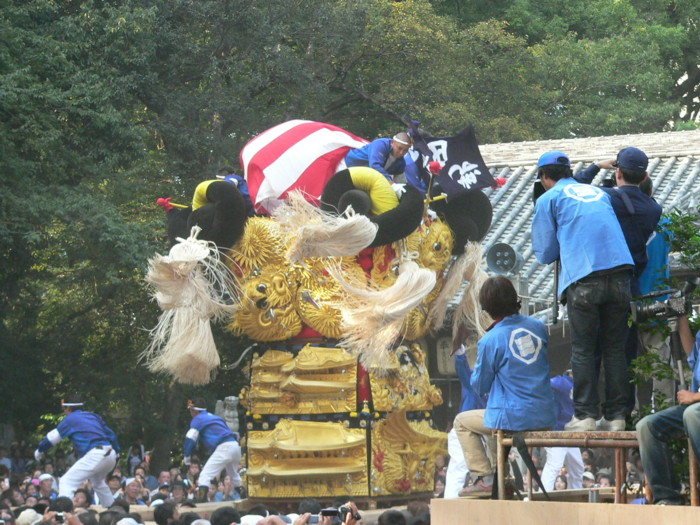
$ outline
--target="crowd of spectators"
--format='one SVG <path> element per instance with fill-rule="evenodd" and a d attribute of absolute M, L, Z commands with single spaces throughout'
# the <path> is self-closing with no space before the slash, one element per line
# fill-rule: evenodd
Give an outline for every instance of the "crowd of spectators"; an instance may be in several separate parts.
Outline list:
<path fill-rule="evenodd" d="M 582 488 L 609 487 L 615 485 L 614 457 L 612 449 L 604 448 L 599 449 L 581 448 L 584 467 L 581 482 Z M 629 488 L 639 489 L 643 476 L 638 451 L 632 451 L 627 462 L 627 469 L 628 475 L 625 481 Z M 562 490 L 570 488 L 568 484 L 567 468 L 563 466 L 553 487 L 544 487 L 548 490 Z M 541 476 L 542 467 L 546 461 L 546 451 L 542 448 L 538 448 L 533 451 L 532 458 Z M 535 490 L 539 490 L 535 483 Z"/>
<path fill-rule="evenodd" d="M 265 505 L 257 505 L 244 512 L 231 506 L 220 507 L 215 511 L 199 511 L 194 496 L 201 464 L 195 456 L 189 466 L 181 468 L 177 466 L 152 474 L 149 469 L 149 457 L 139 442 L 129 449 L 120 463 L 108 477 L 107 482 L 116 500 L 107 508 L 102 507 L 87 481 L 76 491 L 72 499 L 58 496 L 61 475 L 76 461 L 75 455 L 58 448 L 38 462 L 33 457 L 34 447 L 25 443 L 12 444 L 10 450 L 0 446 L 0 520 L 4 520 L 6 525 L 137 525 L 145 523 L 142 514 L 133 510 L 148 507 L 157 525 L 265 525 L 318 523 L 325 525 L 333 523 L 333 517 L 322 515 L 326 512 L 315 498 L 308 498 L 299 503 L 298 507 L 285 514 Z M 364 524 L 403 525 L 422 525 L 430 523 L 428 503 L 415 501 L 410 503 L 404 511 L 386 510 L 375 519 L 365 520 Z M 224 470 L 216 485 L 212 483 L 207 498 L 207 502 L 222 502 L 238 500 L 246 496 L 244 487 L 234 488 Z M 330 509 L 349 506 L 354 516 L 359 516 L 359 512 L 351 497 L 339 497 Z M 447 458 L 443 456 L 439 462 L 438 473 L 443 479 Z M 351 517 L 346 523 L 354 525 L 360 520 Z"/>
<path fill-rule="evenodd" d="M 36 525 L 52 509 L 58 505 L 69 513 L 79 515 L 92 506 L 100 504 L 99 498 L 95 495 L 88 480 L 77 490 L 72 500 L 58 497 L 61 477 L 77 459 L 73 452 L 66 453 L 63 448 L 57 448 L 52 455 L 47 455 L 40 461 L 34 460 L 34 447 L 24 442 L 12 443 L 9 449 L 0 445 L 0 507 L 7 515 L 13 510 L 5 521 L 17 520 L 23 511 L 31 509 L 37 512 L 37 517 L 28 512 L 20 525 Z M 198 476 L 201 469 L 199 460 L 195 457 L 188 467 L 180 469 L 177 465 L 152 475 L 149 469 L 149 459 L 143 446 L 139 440 L 129 448 L 124 461 L 109 474 L 107 483 L 119 506 L 140 505 L 157 506 L 167 501 L 178 505 L 192 504 Z M 219 479 L 210 488 L 206 499 L 211 502 L 235 501 L 245 497 L 245 487 L 234 488 L 229 477 L 223 472 Z M 27 524 L 29 514 L 36 518 Z M 111 525 L 100 521 L 98 525 Z M 120 525 L 134 525 L 128 522 Z M 87 520 L 87 516 L 79 519 Z"/>
<path fill-rule="evenodd" d="M 232 507 L 224 507 L 210 516 L 197 514 L 197 503 L 194 499 L 194 488 L 202 465 L 195 457 L 189 466 L 181 468 L 177 466 L 152 474 L 149 469 L 149 458 L 139 444 L 130 448 L 124 461 L 108 476 L 108 484 L 115 497 L 115 503 L 109 508 L 98 513 L 94 506 L 99 503 L 88 482 L 75 493 L 73 499 L 57 497 L 60 478 L 75 460 L 75 456 L 60 449 L 37 463 L 32 456 L 33 447 L 24 443 L 16 443 L 9 449 L 0 446 L 0 509 L 7 525 L 61 525 L 61 518 L 69 525 L 136 525 L 144 522 L 138 514 L 128 511 L 133 505 L 146 505 L 152 507 L 157 525 L 217 525 L 217 517 L 228 520 L 225 525 L 233 523 L 252 524 L 268 524 L 289 523 L 304 525 L 320 513 L 321 505 L 312 498 L 303 501 L 295 513 L 282 514 L 272 508 L 262 506 L 254 507 L 244 514 Z M 585 449 L 581 450 L 584 466 L 582 484 L 584 488 L 613 486 L 615 484 L 612 453 L 610 449 Z M 428 505 L 415 502 L 404 511 L 388 510 L 380 516 L 377 523 L 418 525 L 430 522 Z M 223 471 L 221 478 L 210 487 L 206 501 L 213 502 L 235 501 L 245 497 L 245 488 L 233 488 L 230 478 Z M 627 487 L 637 489 L 641 486 L 644 474 L 638 451 L 630 451 L 627 460 Z M 449 457 L 440 454 L 436 461 L 434 497 L 443 497 L 445 473 Z M 540 474 L 546 461 L 545 448 L 535 448 L 532 453 L 533 461 Z M 566 467 L 563 467 L 550 491 L 567 489 Z M 512 472 L 526 473 L 526 468 L 516 453 L 511 462 Z M 351 498 L 340 498 L 337 503 L 342 505 Z"/>

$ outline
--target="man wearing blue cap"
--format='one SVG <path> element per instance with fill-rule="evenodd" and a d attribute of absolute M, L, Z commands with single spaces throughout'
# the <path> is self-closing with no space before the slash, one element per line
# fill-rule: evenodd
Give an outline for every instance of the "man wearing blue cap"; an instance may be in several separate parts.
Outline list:
<path fill-rule="evenodd" d="M 614 183 L 616 187 L 602 188 L 608 195 L 621 227 L 635 264 L 634 272 L 631 278 L 631 289 L 632 297 L 638 297 L 642 295 L 639 278 L 645 270 L 648 261 L 647 243 L 653 234 L 661 216 L 662 207 L 640 189 L 640 184 L 647 179 L 648 156 L 641 150 L 634 147 L 627 147 L 619 151 L 617 158 L 593 164 L 575 177 L 583 182 L 591 182 L 601 168 L 615 169 Z M 628 367 L 628 378 L 627 382 L 630 393 L 628 401 L 628 412 L 634 408 L 635 390 L 632 380 L 631 364 L 638 354 L 639 340 L 637 324 L 629 327 L 626 345 L 626 359 Z M 605 430 L 622 430 L 625 428 L 611 428 L 602 421 L 598 429 Z"/>
<path fill-rule="evenodd" d="M 646 267 L 648 259 L 646 245 L 650 237 L 654 232 L 662 212 L 661 206 L 649 196 L 642 192 L 638 186 L 647 178 L 648 156 L 641 150 L 634 147 L 627 147 L 619 151 L 616 159 L 595 163 L 575 177 L 582 182 L 591 182 L 601 168 L 609 169 L 615 168 L 615 181 L 616 187 L 603 189 L 609 196 L 634 261 L 635 268 L 631 283 L 633 296 L 641 295 L 638 279 Z"/>
<path fill-rule="evenodd" d="M 594 358 L 597 352 L 602 356 L 605 369 L 605 400 L 602 408 L 604 422 L 624 425 L 628 393 L 624 345 L 627 333 L 627 315 L 630 299 L 630 276 L 634 263 L 621 228 L 609 199 L 601 188 L 577 182 L 573 177 L 569 157 L 561 151 L 551 151 L 539 157 L 537 174 L 545 191 L 537 200 L 532 228 L 533 249 L 540 263 L 548 264 L 560 259 L 561 265 L 557 294 L 566 305 L 571 328 L 574 414 L 564 430 L 583 431 L 595 430 L 600 411 Z"/>

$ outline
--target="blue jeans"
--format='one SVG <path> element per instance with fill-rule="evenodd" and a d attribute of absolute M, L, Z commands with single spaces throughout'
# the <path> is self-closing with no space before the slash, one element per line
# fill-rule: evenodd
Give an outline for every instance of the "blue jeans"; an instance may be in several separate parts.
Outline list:
<path fill-rule="evenodd" d="M 628 331 L 627 321 L 631 297 L 630 288 L 630 274 L 626 271 L 619 271 L 614 273 L 599 275 L 592 274 L 570 285 L 566 292 L 568 318 L 571 326 L 572 360 L 572 369 L 574 381 L 573 397 L 576 417 L 580 419 L 591 417 L 597 419 L 600 413 L 597 383 L 598 374 L 595 363 L 596 354 L 601 355 L 605 373 L 605 401 L 603 405 L 603 415 L 609 420 L 625 418 L 629 393 L 629 381 L 625 356 L 625 343 Z"/>
<path fill-rule="evenodd" d="M 675 475 L 674 466 L 668 446 L 669 442 L 681 438 L 685 435 L 689 436 L 696 455 L 700 452 L 700 402 L 690 405 L 679 405 L 671 407 L 645 417 L 637 423 L 636 429 L 640 447 L 640 453 L 644 469 L 653 493 L 655 502 L 664 501 L 671 503 L 682 503 L 680 492 L 680 485 Z"/>

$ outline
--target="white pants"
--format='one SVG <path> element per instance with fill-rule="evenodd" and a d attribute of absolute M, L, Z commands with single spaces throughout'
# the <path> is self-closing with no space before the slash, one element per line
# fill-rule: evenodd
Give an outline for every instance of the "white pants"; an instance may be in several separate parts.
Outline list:
<path fill-rule="evenodd" d="M 448 434 L 448 451 L 450 458 L 449 463 L 447 468 L 444 495 L 445 499 L 459 497 L 459 492 L 464 486 L 468 472 L 468 466 L 464 457 L 463 451 L 454 427 Z"/>
<path fill-rule="evenodd" d="M 241 479 L 238 470 L 241 458 L 241 451 L 239 443 L 235 441 L 229 441 L 219 445 L 211 455 L 204 466 L 198 478 L 198 487 L 209 487 L 213 479 L 218 477 L 221 471 L 225 469 L 227 474 L 230 478 L 233 487 L 239 487 L 241 484 Z"/>
<path fill-rule="evenodd" d="M 572 489 L 578 489 L 582 488 L 582 478 L 584 471 L 584 467 L 580 449 L 576 447 L 546 447 L 546 462 L 542 471 L 541 478 L 546 491 L 554 490 L 554 485 L 557 477 L 562 467 L 565 466 L 567 471 L 567 488 Z"/>
<path fill-rule="evenodd" d="M 115 468 L 117 459 L 115 451 L 110 447 L 94 448 L 88 452 L 81 458 L 60 478 L 59 489 L 59 496 L 66 496 L 72 499 L 75 492 L 85 480 L 89 480 L 102 506 L 109 507 L 115 499 L 106 482 L 107 475 Z"/>

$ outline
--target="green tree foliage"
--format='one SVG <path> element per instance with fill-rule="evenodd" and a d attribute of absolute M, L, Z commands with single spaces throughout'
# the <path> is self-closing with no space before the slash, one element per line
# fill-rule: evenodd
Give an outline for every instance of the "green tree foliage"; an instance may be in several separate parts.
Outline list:
<path fill-rule="evenodd" d="M 550 40 L 532 47 L 538 58 L 538 71 L 537 78 L 541 85 L 543 108 L 547 117 L 543 122 L 542 135 L 549 138 L 659 131 L 664 128 L 672 117 L 677 105 L 668 101 L 665 94 L 672 89 L 673 81 L 659 64 L 659 53 L 652 47 L 641 47 L 633 40 L 623 37 L 615 37 L 597 40 L 579 40 L 569 36 L 559 40 Z"/>
<path fill-rule="evenodd" d="M 672 235 L 671 250 L 678 254 L 680 264 L 686 269 L 692 273 L 700 272 L 700 207 L 686 211 L 674 210 L 669 213 L 667 217 L 669 221 L 667 226 Z M 694 295 L 700 294 L 700 290 L 696 289 Z"/>
<path fill-rule="evenodd" d="M 434 0 L 435 6 L 443 12 L 453 14 L 468 26 L 489 19 L 504 20 L 512 33 L 526 39 L 529 46 L 542 47 L 542 71 L 551 73 L 543 83 L 549 89 L 560 90 L 560 81 L 565 91 L 570 87 L 585 88 L 575 105 L 566 104 L 570 119 L 584 120 L 581 129 L 571 126 L 570 133 L 579 136 L 642 132 L 662 129 L 671 121 L 694 121 L 700 112 L 698 93 L 700 89 L 700 4 L 691 0 L 594 0 L 590 2 L 539 0 L 496 0 L 484 2 L 466 2 L 462 0 Z M 547 136 L 560 137 L 566 127 L 559 124 Z M 605 114 L 621 116 L 612 126 L 601 116 Z"/>
<path fill-rule="evenodd" d="M 69 391 L 82 391 L 92 402 L 93 409 L 122 418 L 113 424 L 128 434 L 142 434 L 162 408 L 158 399 L 144 390 L 162 391 L 167 383 L 134 364 L 147 338 L 142 328 L 153 325 L 156 313 L 141 284 L 146 260 L 163 238 L 161 217 L 149 209 L 163 163 L 163 156 L 149 145 L 149 129 L 138 122 L 143 115 L 141 103 L 129 92 L 129 79 L 102 60 L 108 53 L 110 35 L 126 49 L 124 38 L 133 33 L 143 12 L 127 18 L 110 7 L 93 11 L 86 3 L 6 2 L 1 11 L 0 80 L 0 171 L 3 175 L 0 208 L 2 216 L 0 294 L 2 350 L 2 396 L 11 401 L 3 412 L 3 420 L 31 430 L 43 413 L 59 411 L 58 400 Z"/>

